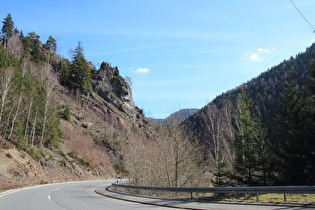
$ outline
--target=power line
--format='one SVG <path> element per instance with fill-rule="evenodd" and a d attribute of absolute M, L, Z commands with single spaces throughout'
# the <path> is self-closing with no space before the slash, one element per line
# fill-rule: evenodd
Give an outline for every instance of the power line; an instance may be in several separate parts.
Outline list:
<path fill-rule="evenodd" d="M 304 19 L 313 30 L 313 33 L 315 33 L 315 29 L 306 18 L 297 7 L 293 2 L 292 0 L 289 1 L 292 3 L 292 4 Z"/>

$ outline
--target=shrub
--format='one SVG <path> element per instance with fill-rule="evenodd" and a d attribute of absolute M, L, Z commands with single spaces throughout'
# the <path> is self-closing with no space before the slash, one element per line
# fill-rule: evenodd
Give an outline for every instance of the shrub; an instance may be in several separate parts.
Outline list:
<path fill-rule="evenodd" d="M 78 152 L 74 150 L 72 150 L 67 154 L 72 158 L 76 158 L 78 154 Z"/>
<path fill-rule="evenodd" d="M 69 121 L 71 117 L 70 107 L 68 106 L 64 106 L 63 110 L 59 111 L 58 113 L 60 117 L 61 118 L 65 120 Z"/>
<path fill-rule="evenodd" d="M 116 132 L 113 132 L 113 139 L 116 140 L 117 140 L 119 136 L 118 132 L 114 131 Z"/>
<path fill-rule="evenodd" d="M 34 148 L 29 149 L 31 150 L 26 150 L 26 152 L 30 153 L 35 159 L 39 159 L 43 157 L 44 155 L 45 154 L 41 151 L 37 150 L 33 147 Z"/>
<path fill-rule="evenodd" d="M 43 155 L 42 151 L 36 150 L 34 155 L 36 159 L 39 159 L 43 157 Z"/>
<path fill-rule="evenodd" d="M 128 172 L 126 166 L 122 163 L 124 162 L 119 161 L 115 163 L 114 162 L 113 167 L 114 169 L 117 174 L 126 173 Z"/>
<path fill-rule="evenodd" d="M 48 161 L 53 159 L 55 156 L 51 155 L 49 155 L 49 156 L 46 160 Z"/>
<path fill-rule="evenodd" d="M 66 167 L 66 161 L 62 156 L 60 160 L 60 165 L 64 167 Z"/>
<path fill-rule="evenodd" d="M 88 124 L 87 123 L 83 123 L 82 126 L 84 128 L 88 128 Z"/>
<path fill-rule="evenodd" d="M 90 167 L 91 164 L 88 160 L 87 162 L 83 156 L 80 160 L 82 165 L 87 166 L 85 167 Z"/>

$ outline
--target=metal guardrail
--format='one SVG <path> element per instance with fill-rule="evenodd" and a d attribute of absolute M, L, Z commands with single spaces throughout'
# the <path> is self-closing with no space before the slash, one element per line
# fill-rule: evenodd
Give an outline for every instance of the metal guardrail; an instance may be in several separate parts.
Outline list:
<path fill-rule="evenodd" d="M 266 194 L 270 193 L 283 194 L 284 196 L 284 200 L 286 203 L 286 194 L 315 194 L 315 186 L 261 186 L 239 187 L 170 187 L 148 186 L 133 185 L 113 183 L 112 186 L 115 187 L 129 189 L 147 190 L 156 191 L 180 192 L 185 192 L 190 193 L 192 199 L 193 197 L 193 193 L 213 193 L 217 194 L 221 193 L 238 194 L 256 194 L 256 200 L 259 201 L 258 196 L 260 194 Z"/>

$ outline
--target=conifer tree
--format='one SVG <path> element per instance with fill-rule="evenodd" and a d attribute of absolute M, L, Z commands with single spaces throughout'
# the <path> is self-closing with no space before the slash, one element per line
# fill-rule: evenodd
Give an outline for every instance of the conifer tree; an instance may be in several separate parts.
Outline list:
<path fill-rule="evenodd" d="M 44 57 L 42 53 L 41 46 L 40 48 L 41 43 L 39 39 L 41 37 L 34 32 L 30 32 L 32 33 L 29 33 L 29 37 L 30 49 L 31 49 L 30 53 L 33 61 L 38 63 L 39 61 L 43 60 Z"/>
<path fill-rule="evenodd" d="M 272 172 L 267 173 L 270 168 L 266 163 L 270 163 L 270 151 L 268 148 L 268 143 L 265 132 L 259 121 L 256 117 L 252 117 L 251 110 L 253 106 L 246 92 L 244 87 L 243 87 L 240 100 L 238 103 L 238 112 L 236 115 L 236 119 L 235 121 L 237 128 L 235 132 L 235 138 L 234 149 L 235 153 L 234 168 L 234 173 L 233 177 L 238 184 L 250 185 L 259 184 L 267 184 L 267 180 Z"/>
<path fill-rule="evenodd" d="M 237 126 L 238 128 L 235 133 L 236 138 L 234 143 L 235 155 L 235 161 L 234 165 L 235 173 L 235 178 L 238 182 L 242 184 L 249 185 L 253 184 L 253 180 L 254 168 L 257 158 L 255 149 L 256 147 L 254 128 L 254 121 L 250 114 L 250 108 L 252 107 L 252 103 L 249 100 L 244 88 L 243 88 L 240 101 L 238 104 L 238 112 L 236 118 Z"/>
<path fill-rule="evenodd" d="M 307 139 L 307 152 L 306 157 L 307 155 L 308 164 L 307 173 L 308 171 L 307 183 L 310 184 L 314 185 L 315 183 L 315 61 L 313 56 L 311 63 L 310 64 L 310 72 L 308 88 L 309 88 L 309 92 L 310 96 L 308 97 L 307 104 L 308 102 L 306 117 L 307 115 L 305 130 L 305 137 L 303 138 Z"/>
<path fill-rule="evenodd" d="M 226 163 L 223 159 L 222 156 L 218 156 L 214 163 L 215 170 L 212 171 L 212 173 L 214 177 L 215 178 L 210 181 L 213 183 L 215 187 L 223 187 L 229 185 L 230 183 L 229 179 L 231 175 L 229 171 L 226 168 Z"/>
<path fill-rule="evenodd" d="M 291 79 L 286 83 L 285 93 L 283 96 L 284 101 L 282 107 L 281 114 L 278 120 L 278 122 L 282 128 L 279 132 L 280 145 L 280 149 L 278 155 L 280 161 L 281 179 L 284 184 L 305 184 L 308 176 L 307 168 L 308 168 L 309 161 L 307 156 L 309 144 L 308 144 L 306 136 L 306 120 L 308 117 L 306 114 L 306 104 L 304 98 L 302 94 L 297 88 L 297 84 L 295 80 Z"/>
<path fill-rule="evenodd" d="M 86 93 L 91 92 L 91 70 L 89 65 L 85 58 L 83 51 L 83 46 L 82 48 L 81 43 L 79 40 L 78 45 L 74 51 L 74 52 L 72 60 L 71 72 L 71 76 L 70 80 L 73 86 L 80 89 L 83 93 Z"/>
<path fill-rule="evenodd" d="M 45 47 L 49 50 L 54 51 L 52 52 L 56 52 L 57 48 L 57 44 L 55 39 L 51 36 L 49 36 L 48 40 L 46 42 Z"/>
<path fill-rule="evenodd" d="M 9 13 L 5 19 L 4 19 L 2 28 L 1 33 L 2 31 L 2 38 L 6 40 L 7 39 L 8 39 L 13 36 L 14 32 L 14 22 L 10 13 Z"/>

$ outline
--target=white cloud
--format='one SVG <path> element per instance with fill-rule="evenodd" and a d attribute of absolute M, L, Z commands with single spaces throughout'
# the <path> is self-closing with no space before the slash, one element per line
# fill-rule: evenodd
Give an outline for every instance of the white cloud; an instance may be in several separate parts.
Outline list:
<path fill-rule="evenodd" d="M 260 62 L 264 61 L 263 60 L 263 59 L 259 53 L 250 53 L 248 57 L 251 61 Z"/>
<path fill-rule="evenodd" d="M 150 69 L 146 68 L 139 68 L 136 70 L 131 72 L 136 73 L 149 73 L 150 71 Z"/>
<path fill-rule="evenodd" d="M 260 52 L 264 52 L 268 53 L 270 51 L 268 49 L 258 48 L 257 50 Z"/>
<path fill-rule="evenodd" d="M 264 58 L 264 54 L 269 53 L 270 53 L 270 50 L 269 49 L 260 48 L 256 48 L 258 49 L 254 52 L 246 52 L 245 54 L 245 58 L 250 60 L 254 62 L 263 62 Z M 272 50 L 276 49 L 274 48 L 270 49 Z"/>

